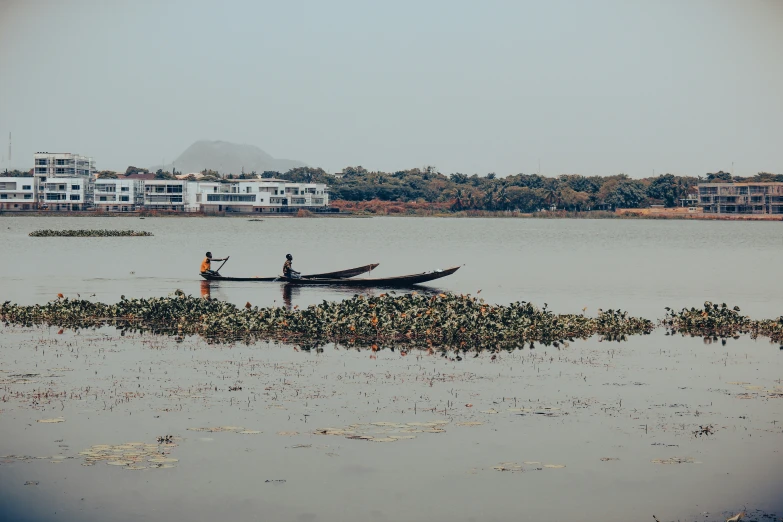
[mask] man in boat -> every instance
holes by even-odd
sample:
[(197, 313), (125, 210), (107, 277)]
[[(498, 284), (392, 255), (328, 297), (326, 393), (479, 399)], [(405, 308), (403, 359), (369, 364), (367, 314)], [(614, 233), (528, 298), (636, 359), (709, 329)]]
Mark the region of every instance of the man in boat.
[(300, 273), (292, 269), (292, 264), (293, 258), (290, 253), (286, 255), (286, 260), (283, 266), (283, 276), (289, 278), (296, 279), (300, 277)]
[(223, 261), (227, 260), (230, 256), (220, 259), (216, 259), (218, 258), (213, 259), (211, 252), (207, 252), (205, 259), (201, 262), (200, 272), (203, 274), (216, 275), (220, 275), (216, 272), (211, 270), (211, 261)]

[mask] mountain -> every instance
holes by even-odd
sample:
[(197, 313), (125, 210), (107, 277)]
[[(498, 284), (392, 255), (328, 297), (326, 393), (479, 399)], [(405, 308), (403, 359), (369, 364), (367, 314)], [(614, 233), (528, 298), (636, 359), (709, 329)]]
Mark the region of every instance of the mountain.
[(256, 172), (260, 174), (264, 171), (275, 171), (284, 172), (296, 167), (306, 166), (306, 164), (299, 161), (284, 159), (276, 159), (258, 147), (252, 145), (238, 144), (222, 141), (212, 141), (202, 140), (194, 143), (189, 147), (171, 164), (163, 166), (155, 166), (150, 169), (154, 172), (159, 168), (170, 172), (173, 166), (178, 172), (187, 173), (199, 172), (205, 169), (215, 170), (223, 174), (240, 174), (244, 168), (244, 173)]

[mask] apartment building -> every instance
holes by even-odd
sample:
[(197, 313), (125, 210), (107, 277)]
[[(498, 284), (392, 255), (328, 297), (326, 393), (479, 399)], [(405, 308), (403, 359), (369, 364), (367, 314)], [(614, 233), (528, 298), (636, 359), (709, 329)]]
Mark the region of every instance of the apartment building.
[(703, 207), (703, 213), (720, 214), (783, 214), (783, 183), (775, 182), (766, 182), (764, 183), (702, 183), (698, 185), (699, 204)]
[(328, 207), (329, 201), (328, 189), (325, 184), (311, 183), (293, 183), (283, 180), (269, 179), (259, 180), (225, 180), (221, 182), (188, 182), (194, 186), (188, 187), (186, 200), (188, 209), (201, 211), (207, 213), (232, 213), (294, 212), (302, 208), (317, 211)]
[(34, 176), (53, 177), (79, 176), (92, 177), (95, 173), (95, 164), (92, 158), (76, 154), (68, 153), (60, 153), (38, 152), (34, 154)]
[(144, 200), (143, 181), (135, 179), (112, 179), (102, 178), (96, 180), (94, 185), (93, 200), (96, 210), (108, 212), (127, 212), (134, 211), (143, 206)]
[(39, 197), (42, 197), (42, 202), (39, 208), (44, 210), (63, 211), (77, 211), (86, 210), (92, 207), (93, 201), (93, 186), (92, 182), (89, 178), (75, 177), (47, 177), (45, 181), (39, 186)]
[(143, 198), (142, 203), (144, 208), (150, 210), (181, 211), (185, 211), (185, 199), (186, 189), (189, 184), (195, 184), (198, 182), (191, 182), (180, 180), (143, 180)]
[(286, 180), (268, 179), (204, 181), (147, 179), (141, 176), (93, 179), (95, 174), (95, 164), (92, 158), (75, 154), (38, 152), (34, 156), (33, 176), (20, 178), (0, 178), (0, 211), (46, 210), (51, 211), (81, 211), (94, 209), (107, 212), (129, 212), (141, 210), (154, 210), (179, 212), (232, 213), (288, 213), (306, 209), (318, 212), (329, 209), (329, 190), (324, 183), (293, 183)]
[(12, 211), (31, 210), (35, 209), (36, 204), (35, 191), (35, 181), (34, 177), (0, 177), (0, 211), (7, 210)]

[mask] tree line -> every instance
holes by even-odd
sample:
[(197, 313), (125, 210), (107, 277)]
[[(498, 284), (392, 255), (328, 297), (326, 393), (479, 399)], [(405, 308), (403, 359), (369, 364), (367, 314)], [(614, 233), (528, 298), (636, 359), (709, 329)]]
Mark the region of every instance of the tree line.
[[(358, 165), (357, 167), (347, 167), (339, 174), (328, 174), (321, 168), (301, 167), (284, 172), (270, 171), (222, 175), (216, 171), (205, 168), (197, 179), (205, 181), (217, 181), (239, 179), (281, 179), (296, 182), (311, 182), (324, 183), (329, 186), (331, 199), (353, 202), (372, 201), (430, 203), (456, 211), (467, 210), (532, 212), (537, 210), (554, 208), (568, 211), (611, 210), (618, 208), (643, 208), (652, 205), (677, 206), (695, 194), (697, 184), (701, 182), (733, 183), (740, 182), (783, 182), (783, 174), (759, 173), (751, 177), (732, 176), (729, 172), (721, 171), (700, 176), (682, 176), (667, 174), (641, 179), (633, 179), (624, 174), (605, 176), (584, 176), (576, 174), (563, 174), (552, 178), (535, 174), (516, 174), (503, 177), (490, 173), (484, 176), (455, 173), (444, 175), (432, 167), (417, 168), (392, 172), (370, 171)], [(124, 173), (101, 171), (96, 175), (100, 178), (121, 178), (132, 174), (149, 173), (148, 169), (129, 166)], [(175, 179), (181, 172), (158, 170), (154, 174), (154, 179)], [(31, 173), (20, 171), (6, 171), (5, 176), (27, 176)], [(184, 179), (195, 180), (196, 176), (190, 175)]]
[(652, 205), (677, 206), (690, 195), (694, 198), (699, 182), (783, 182), (783, 174), (762, 173), (745, 178), (721, 171), (700, 176), (680, 176), (668, 174), (642, 179), (633, 179), (624, 174), (605, 176), (586, 176), (571, 174), (549, 177), (536, 174), (520, 174), (498, 177), (492, 172), (485, 176), (454, 173), (447, 176), (430, 167), (393, 172), (372, 172), (360, 167), (348, 167), (336, 176), (325, 173), (322, 169), (299, 167), (285, 173), (265, 172), (261, 177), (272, 177), (299, 182), (316, 182), (329, 184), (331, 200), (360, 201), (379, 200), (383, 201), (445, 203), (454, 211), (468, 210), (533, 212), (538, 210), (555, 208), (568, 211), (609, 210), (620, 208), (643, 208)]

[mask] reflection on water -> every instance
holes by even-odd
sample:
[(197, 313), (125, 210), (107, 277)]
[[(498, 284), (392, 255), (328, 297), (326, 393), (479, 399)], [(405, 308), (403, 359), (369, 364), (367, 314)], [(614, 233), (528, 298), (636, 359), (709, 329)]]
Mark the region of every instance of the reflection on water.
[(206, 280), (202, 280), (200, 283), (201, 295), (202, 298), (210, 298), (211, 294), (211, 290), (210, 281)]
[(294, 296), (298, 297), (302, 288), (298, 285), (282, 284), (283, 301), (285, 306), (288, 310), (292, 310)]
[[(622, 343), (577, 342), (564, 349), (542, 348), (458, 359), (416, 352), (381, 350), (372, 354), (343, 347), (308, 353), (288, 346), (259, 343), (218, 348), (192, 336), (177, 340), (128, 332), (123, 338), (113, 328), (79, 332), (0, 327), (0, 350), (15, 356), (3, 359), (5, 398), (0, 424), (0, 519), (78, 522), (154, 520), (182, 521), (215, 519), (264, 520), (360, 521), (377, 520), (515, 520), (523, 508), (530, 521), (599, 520), (613, 522), (650, 519), (722, 521), (743, 509), (779, 510), (782, 472), (779, 382), (782, 361), (777, 348), (743, 338), (729, 341), (730, 350), (716, 350), (696, 339), (665, 336), (661, 332)], [(176, 436), (174, 469), (134, 469), (159, 464), (160, 457), (122, 466), (99, 464), (85, 467), (85, 449), (118, 447), (137, 458), (137, 443), (153, 444), (164, 435)], [(222, 427), (211, 432), (193, 431), (205, 427)], [(36, 421), (62, 417), (57, 424)]]

